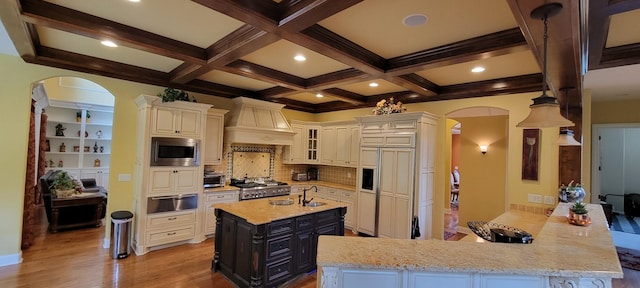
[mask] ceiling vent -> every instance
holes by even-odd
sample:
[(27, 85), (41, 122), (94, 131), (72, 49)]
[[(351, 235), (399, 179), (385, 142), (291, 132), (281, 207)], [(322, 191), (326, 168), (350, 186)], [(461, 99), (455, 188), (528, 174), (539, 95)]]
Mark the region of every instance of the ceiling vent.
[(292, 145), (295, 134), (281, 111), (285, 105), (243, 97), (237, 97), (232, 100), (235, 106), (231, 113), (230, 118), (225, 128), (224, 142), (231, 144), (239, 143), (269, 145)]

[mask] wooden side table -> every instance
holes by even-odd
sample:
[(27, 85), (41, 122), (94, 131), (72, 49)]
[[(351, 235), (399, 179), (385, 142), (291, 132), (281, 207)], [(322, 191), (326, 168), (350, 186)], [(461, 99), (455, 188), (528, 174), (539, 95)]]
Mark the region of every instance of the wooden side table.
[[(76, 196), (68, 198), (59, 198), (51, 199), (51, 206), (52, 218), (48, 230), (54, 233), (61, 229), (85, 226), (94, 225), (97, 227), (101, 226), (101, 217), (103, 209), (105, 209), (104, 204), (104, 199), (106, 196), (102, 193), (85, 193), (80, 196)], [(94, 209), (95, 213), (90, 213), (93, 215), (77, 215), (78, 221), (71, 223), (59, 224), (60, 217), (60, 213), (64, 211), (65, 208), (74, 207), (80, 207), (82, 206), (95, 206)]]

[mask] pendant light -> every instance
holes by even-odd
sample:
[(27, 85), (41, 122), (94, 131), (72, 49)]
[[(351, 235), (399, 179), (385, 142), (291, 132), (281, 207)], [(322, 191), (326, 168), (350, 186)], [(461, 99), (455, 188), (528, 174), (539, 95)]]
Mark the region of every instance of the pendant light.
[[(560, 146), (581, 146), (581, 143), (575, 140), (573, 131), (568, 128), (570, 127), (563, 127), (560, 131), (560, 135), (556, 143)], [(569, 100), (568, 91), (575, 88), (573, 87), (564, 87), (559, 89), (564, 93), (566, 101), (566, 115), (565, 117), (569, 118)]]
[(560, 107), (555, 98), (551, 97), (546, 94), (547, 88), (547, 43), (548, 39), (547, 28), (547, 18), (558, 14), (562, 8), (562, 3), (549, 3), (538, 7), (531, 12), (530, 16), (535, 19), (542, 19), (544, 24), (543, 68), (542, 75), (542, 95), (533, 99), (533, 103), (530, 107), (530, 114), (515, 127), (531, 128), (564, 127), (574, 126), (575, 124), (563, 117), (560, 113)]

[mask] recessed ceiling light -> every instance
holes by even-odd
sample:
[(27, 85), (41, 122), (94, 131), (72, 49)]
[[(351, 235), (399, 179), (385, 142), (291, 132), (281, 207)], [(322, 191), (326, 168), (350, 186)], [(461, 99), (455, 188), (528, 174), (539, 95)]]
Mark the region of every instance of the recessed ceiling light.
[(323, 98), (324, 97), (321, 93), (317, 93), (316, 96), (318, 98)]
[(403, 20), (403, 24), (406, 26), (410, 27), (414, 27), (422, 25), (426, 23), (428, 19), (429, 18), (425, 15), (421, 14), (413, 14), (406, 16)]
[(480, 66), (476, 66), (478, 67), (475, 67), (470, 71), (474, 73), (479, 73), (485, 71), (485, 68)]
[(140, 0), (127, 0), (130, 2), (140, 2)]
[(371, 87), (378, 87), (379, 85), (379, 84), (375, 82), (372, 82), (368, 85)]
[(101, 44), (105, 46), (112, 47), (118, 47), (118, 45), (112, 41), (108, 40), (104, 40), (100, 42), (102, 43)]
[(297, 61), (305, 61), (306, 59), (306, 57), (302, 55), (297, 55), (293, 58)]

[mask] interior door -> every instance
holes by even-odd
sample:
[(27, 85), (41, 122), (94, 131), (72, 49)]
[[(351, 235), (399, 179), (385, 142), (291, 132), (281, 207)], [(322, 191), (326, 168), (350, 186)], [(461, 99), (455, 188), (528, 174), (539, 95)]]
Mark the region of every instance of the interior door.
[[(640, 193), (636, 187), (640, 187), (640, 177), (637, 177), (637, 171), (640, 171), (640, 152), (636, 148), (640, 142), (640, 128), (632, 127), (608, 127), (598, 129), (599, 162), (597, 166), (599, 178), (599, 195), (607, 195), (606, 202), (613, 205), (613, 211), (617, 213), (624, 214), (624, 200), (623, 195), (626, 193)], [(591, 198), (593, 203), (595, 198)]]

